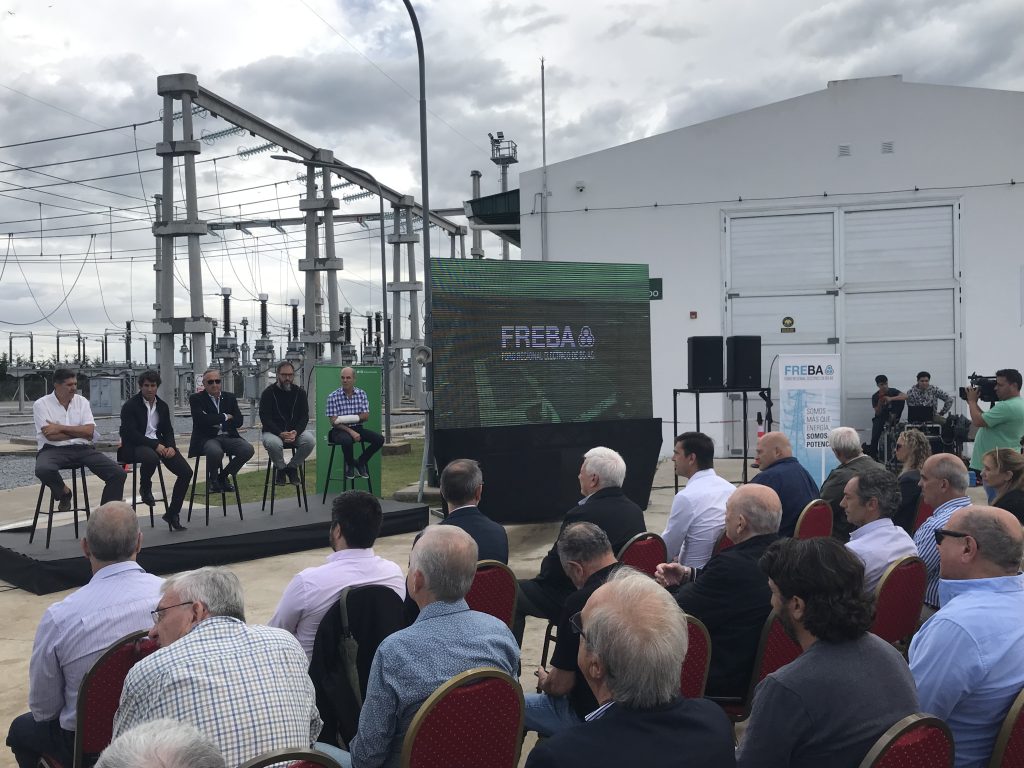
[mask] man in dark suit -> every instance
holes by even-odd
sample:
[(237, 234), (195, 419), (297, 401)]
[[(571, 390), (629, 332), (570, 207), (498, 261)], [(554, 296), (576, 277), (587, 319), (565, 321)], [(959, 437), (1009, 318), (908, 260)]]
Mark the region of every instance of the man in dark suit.
[(678, 609), (670, 595), (647, 576), (623, 567), (592, 595), (571, 623), (581, 638), (578, 663), (600, 706), (588, 715), (587, 721), (559, 732), (534, 747), (527, 760), (526, 768), (593, 768), (624, 765), (649, 766), (686, 764), (687, 768), (728, 768), (735, 765), (732, 724), (719, 706), (705, 699), (688, 699), (680, 697), (679, 680), (688, 640), (685, 615)]
[(710, 635), (712, 652), (706, 692), (709, 696), (745, 696), (763, 626), (771, 610), (771, 592), (759, 564), (760, 557), (771, 543), (777, 540), (782, 508), (778, 495), (769, 487), (749, 484), (740, 487), (728, 500), (726, 508), (726, 534), (734, 544), (713, 557), (704, 568), (696, 570), (674, 563), (661, 564), (656, 571), (656, 580), (669, 588), (681, 584), (675, 596), (680, 608), (704, 622)]
[(470, 459), (457, 459), (450, 462), (443, 470), (440, 479), (440, 491), (449, 509), (448, 515), (440, 524), (457, 526), (467, 532), (478, 543), (478, 560), (496, 560), (507, 565), (509, 551), (507, 534), (502, 526), (484, 515), (478, 508), (483, 489), (483, 476), (478, 463)]
[(180, 523), (180, 511), (193, 474), (188, 462), (182, 457), (176, 447), (174, 431), (168, 404), (157, 396), (157, 390), (161, 382), (160, 374), (154, 370), (147, 370), (140, 375), (138, 380), (140, 392), (126, 401), (121, 410), (121, 423), (119, 431), (122, 443), (121, 458), (141, 465), (139, 491), (142, 502), (151, 507), (156, 506), (152, 490), (152, 477), (160, 461), (176, 476), (171, 499), (163, 518), (171, 530), (186, 530)]
[[(583, 499), (565, 515), (559, 533), (568, 525), (575, 522), (591, 522), (604, 530), (612, 545), (612, 551), (617, 554), (624, 544), (636, 534), (646, 531), (646, 524), (642, 510), (624, 494), (621, 486), (625, 478), (626, 466), (621, 456), (613, 450), (605, 447), (594, 447), (585, 454), (578, 478)], [(533, 616), (557, 622), (565, 600), (575, 589), (562, 567), (558, 554), (556, 541), (542, 561), (539, 574), (533, 579), (519, 580), (515, 621), (512, 631), (521, 644), (525, 625), (525, 616)]]
[[(254, 451), (251, 445), (238, 434), (244, 421), (234, 394), (222, 391), (221, 373), (216, 369), (209, 369), (203, 375), (203, 391), (190, 395), (189, 402), (194, 425), (189, 448), (189, 458), (204, 454), (206, 458), (208, 488), (211, 492), (234, 491), (232, 479), (238, 471), (253, 455)], [(222, 471), (220, 465), (225, 454), (231, 459)]]

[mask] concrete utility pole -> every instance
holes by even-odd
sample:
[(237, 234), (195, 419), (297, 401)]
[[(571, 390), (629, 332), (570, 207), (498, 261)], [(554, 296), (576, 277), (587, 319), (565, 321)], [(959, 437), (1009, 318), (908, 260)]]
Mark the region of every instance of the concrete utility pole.
[[(482, 247), (482, 230), (475, 228), (472, 231), (472, 242), (470, 252), (471, 258), (476, 259), (484, 259), (484, 251)], [(481, 181), (482, 173), (478, 170), (474, 170), (470, 173), (472, 181), (472, 199), (479, 199), (481, 195)]]

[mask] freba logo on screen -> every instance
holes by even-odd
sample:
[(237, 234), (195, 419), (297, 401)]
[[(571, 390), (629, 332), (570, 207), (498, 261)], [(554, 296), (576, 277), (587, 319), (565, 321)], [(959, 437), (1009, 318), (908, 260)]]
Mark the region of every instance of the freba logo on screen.
[(581, 348), (593, 348), (596, 344), (596, 340), (590, 326), (583, 326), (577, 336), (569, 324), (562, 327), (551, 325), (502, 325), (500, 331), (501, 349), (539, 348), (544, 349)]

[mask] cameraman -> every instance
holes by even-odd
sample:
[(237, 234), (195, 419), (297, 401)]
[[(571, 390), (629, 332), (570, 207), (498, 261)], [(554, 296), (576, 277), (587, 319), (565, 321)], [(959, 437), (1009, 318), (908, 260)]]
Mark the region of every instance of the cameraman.
[[(974, 385), (965, 389), (966, 400), (969, 406), (972, 424), (978, 428), (975, 438), (970, 467), (980, 473), (983, 467), (983, 457), (988, 451), (998, 448), (1009, 448), (1018, 452), (1021, 448), (1021, 438), (1024, 433), (1024, 401), (1020, 396), (1022, 381), (1021, 373), (1014, 369), (1003, 369), (996, 372), (995, 391), (998, 400), (990, 410), (983, 412), (979, 406), (980, 389)], [(989, 502), (994, 498), (994, 489), (986, 485), (985, 489)]]

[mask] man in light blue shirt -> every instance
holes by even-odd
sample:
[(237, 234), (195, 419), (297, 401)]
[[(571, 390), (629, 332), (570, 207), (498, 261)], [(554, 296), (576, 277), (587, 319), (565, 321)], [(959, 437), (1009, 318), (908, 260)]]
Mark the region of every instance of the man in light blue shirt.
[(1010, 512), (990, 507), (970, 506), (954, 512), (945, 525), (933, 532), (941, 563), (939, 590), (941, 609), (922, 626), (908, 649), (911, 670), (919, 691), (920, 709), (945, 720), (954, 735), (956, 768), (971, 768), (988, 765), (998, 731), (1015, 697), (1024, 686), (1024, 577), (1019, 572), (1024, 545), (1021, 525)]
[(962, 461), (952, 454), (938, 454), (928, 458), (922, 467), (919, 484), (922, 490), (922, 500), (934, 509), (933, 513), (921, 526), (914, 535), (914, 540), (919, 556), (925, 564), (928, 578), (924, 604), (933, 611), (939, 608), (939, 596), (938, 591), (940, 558), (933, 532), (944, 526), (955, 511), (970, 504), (970, 500), (966, 493), (969, 480), (967, 471)]
[(130, 633), (148, 628), (151, 624), (150, 611), (159, 599), (162, 579), (147, 573), (135, 562), (143, 541), (135, 513), (129, 504), (115, 501), (102, 505), (91, 514), (81, 546), (94, 574), (88, 584), (47, 609), (38, 627), (30, 661), (29, 712), (16, 718), (10, 728), (7, 741), (20, 768), (34, 768), (41, 754), (51, 754), (65, 765), (71, 765), (77, 714), (77, 700), (80, 683), (95, 661), (112, 643)]

